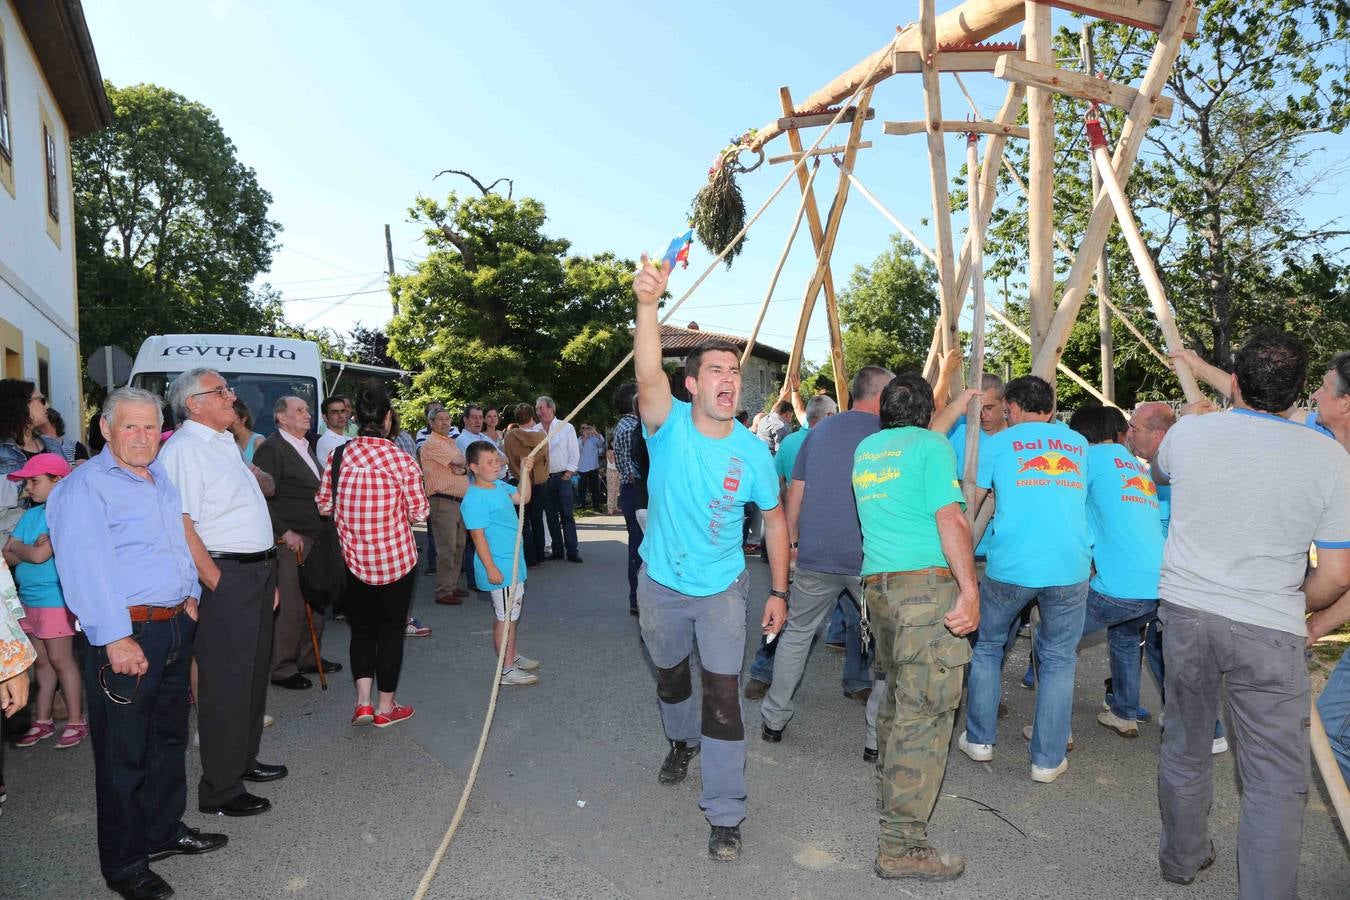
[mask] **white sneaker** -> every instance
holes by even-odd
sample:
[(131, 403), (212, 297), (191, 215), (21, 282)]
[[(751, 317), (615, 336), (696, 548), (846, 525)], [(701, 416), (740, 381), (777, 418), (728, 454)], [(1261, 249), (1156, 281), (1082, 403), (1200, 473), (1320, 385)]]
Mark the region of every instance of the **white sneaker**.
[[(1022, 732), (1023, 739), (1030, 741), (1034, 732), (1032, 724), (1023, 727)], [(1071, 752), (1074, 748), (1074, 738), (1072, 733), (1070, 733), (1066, 747), (1066, 752)]]
[(192, 741), (193, 746), (199, 748), (200, 746), (200, 734), (198, 730), (194, 730)]
[(1229, 745), (1225, 735), (1213, 739), (1212, 746), (1212, 755), (1217, 755), (1229, 751)]
[(263, 726), (268, 727), (272, 726), (275, 722), (275, 720), (272, 716), (268, 714), (264, 714), (263, 721)]
[(539, 679), (536, 675), (513, 667), (502, 673), (500, 681), (501, 685), (531, 685), (537, 683)]
[(987, 744), (970, 743), (967, 738), (967, 733), (963, 730), (958, 739), (958, 747), (971, 759), (975, 761), (988, 761), (993, 759), (993, 745)]
[(1112, 712), (1108, 710), (1097, 714), (1098, 723), (1112, 730), (1121, 736), (1127, 738), (1137, 738), (1139, 733), (1137, 720), (1131, 719), (1124, 719), (1117, 716)]
[(1041, 783), (1050, 783), (1056, 780), (1058, 776), (1068, 769), (1067, 756), (1058, 766), (1051, 768), (1040, 767), (1035, 765), (1031, 765), (1031, 780)]
[(513, 668), (527, 671), (533, 671), (538, 669), (541, 664), (538, 660), (531, 659), (518, 654), (513, 661)]

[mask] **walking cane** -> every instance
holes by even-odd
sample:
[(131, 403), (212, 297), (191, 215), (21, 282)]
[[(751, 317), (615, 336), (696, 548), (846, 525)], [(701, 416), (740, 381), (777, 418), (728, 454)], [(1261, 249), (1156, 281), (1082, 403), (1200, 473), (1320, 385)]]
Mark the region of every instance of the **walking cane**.
[[(310, 606), (302, 597), (302, 603), (304, 608), (307, 625), (312, 642), (317, 672), (320, 682), (322, 691), (327, 691), (326, 677), (323, 667), (323, 662), (320, 652), (319, 642), (314, 628)], [(296, 552), (297, 566), (303, 565), (303, 543), (302, 550)]]

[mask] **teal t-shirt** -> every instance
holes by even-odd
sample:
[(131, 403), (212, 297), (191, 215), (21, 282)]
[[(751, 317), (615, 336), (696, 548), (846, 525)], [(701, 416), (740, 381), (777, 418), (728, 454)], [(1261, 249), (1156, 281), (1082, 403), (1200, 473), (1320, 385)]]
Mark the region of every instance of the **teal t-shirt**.
[(786, 482), (791, 482), (793, 470), (798, 453), (809, 432), (809, 427), (803, 426), (782, 441), (776, 454), (773, 458), (775, 471)]
[(665, 587), (690, 596), (708, 596), (719, 593), (732, 584), (745, 568), (741, 538), (745, 504), (752, 501), (765, 511), (779, 505), (778, 479), (768, 447), (738, 422), (728, 436), (720, 439), (708, 438), (695, 428), (689, 403), (675, 399), (667, 419), (654, 434), (644, 429), (650, 461), (648, 522), (640, 550), (649, 577)]
[[(956, 470), (959, 478), (963, 477), (965, 469), (966, 431), (966, 420), (963, 415), (948, 434), (948, 438), (954, 451), (956, 460)], [(993, 524), (991, 520), (974, 554), (977, 559), (986, 559), (993, 532)], [(978, 454), (983, 455), (985, 443), (990, 436), (980, 428), (978, 435)]]
[[(37, 564), (22, 562), (15, 567), (13, 574), (18, 587), (21, 602), (26, 606), (42, 608), (59, 608), (65, 606), (54, 556), (43, 563)], [(34, 544), (41, 535), (49, 534), (45, 504), (38, 504), (28, 509), (16, 525), (12, 533), (15, 539), (29, 545)]]
[(1088, 447), (1088, 517), (1095, 571), (1090, 586), (1099, 593), (1119, 599), (1150, 600), (1157, 598), (1164, 543), (1158, 494), (1147, 464), (1139, 461), (1121, 444), (1095, 444)]
[[(483, 529), (493, 561), (501, 573), (504, 580), (510, 580), (512, 571), (511, 553), (515, 544), (517, 520), (516, 508), (510, 499), (515, 489), (498, 481), (493, 488), (484, 488), (475, 483), (470, 485), (461, 504), (461, 512), (466, 530)], [(505, 582), (494, 584), (489, 581), (486, 568), (480, 556), (474, 553), (475, 582), (479, 590), (489, 591), (503, 588)], [(526, 567), (522, 546), (517, 583), (526, 581)]]
[(855, 453), (852, 480), (862, 532), (863, 554), (862, 576), (886, 572), (899, 572), (946, 566), (934, 513), (953, 502), (964, 506), (952, 448), (941, 435), (922, 427), (887, 428), (862, 440)]
[(1025, 587), (1065, 586), (1087, 580), (1091, 569), (1091, 550), (1086, 508), (1087, 442), (1080, 434), (1059, 423), (1027, 422), (1007, 428), (987, 439), (980, 450), (977, 487), (994, 490), (996, 504), (993, 522), (994, 533), (989, 546), (987, 574), (996, 580)]

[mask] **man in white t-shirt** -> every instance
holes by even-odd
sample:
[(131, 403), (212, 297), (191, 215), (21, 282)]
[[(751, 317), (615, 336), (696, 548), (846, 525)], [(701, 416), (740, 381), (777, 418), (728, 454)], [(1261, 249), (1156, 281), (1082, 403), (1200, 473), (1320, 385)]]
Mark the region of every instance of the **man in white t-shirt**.
[[(1208, 825), (1212, 794), (1211, 744), (1221, 691), (1225, 689), (1234, 729), (1231, 738), (1243, 784), (1237, 846), (1240, 898), (1296, 897), (1303, 814), (1308, 795), (1310, 685), (1304, 657), (1306, 613), (1331, 605), (1350, 585), (1350, 456), (1332, 441), (1289, 420), (1290, 409), (1304, 393), (1308, 353), (1292, 336), (1261, 331), (1238, 352), (1232, 383), (1232, 411), (1185, 417), (1168, 431), (1152, 463), (1156, 483), (1172, 485), (1171, 519), (1160, 583), (1167, 709), (1159, 763), (1159, 800), (1163, 827), (1159, 858), (1163, 880), (1187, 885), (1216, 859)], [(1318, 547), (1318, 567), (1308, 571), (1308, 545)]]
[(556, 417), (556, 405), (550, 396), (540, 396), (536, 402), (536, 411), (541, 426), (548, 435), (550, 473), (544, 492), (544, 509), (552, 548), (551, 559), (559, 560), (565, 557), (569, 562), (580, 563), (575, 520), (573, 512), (574, 498), (572, 479), (578, 468), (580, 452), (576, 431), (572, 425)]
[(349, 401), (343, 395), (332, 395), (325, 398), (322, 404), (322, 412), (326, 430), (318, 437), (315, 449), (315, 453), (320, 466), (325, 464), (333, 450), (349, 441), (350, 437), (345, 433), (351, 417), (351, 409)]

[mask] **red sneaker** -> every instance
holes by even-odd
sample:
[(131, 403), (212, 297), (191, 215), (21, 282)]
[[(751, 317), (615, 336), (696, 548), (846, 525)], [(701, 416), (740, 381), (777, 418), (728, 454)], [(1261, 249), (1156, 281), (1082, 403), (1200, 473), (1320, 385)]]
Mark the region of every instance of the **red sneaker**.
[(373, 725), (378, 728), (387, 727), (412, 717), (415, 711), (413, 707), (400, 705), (395, 703), (388, 712), (375, 712), (373, 720)]
[(371, 724), (375, 719), (375, 712), (373, 707), (369, 705), (356, 706), (351, 722), (352, 726), (357, 726)]

